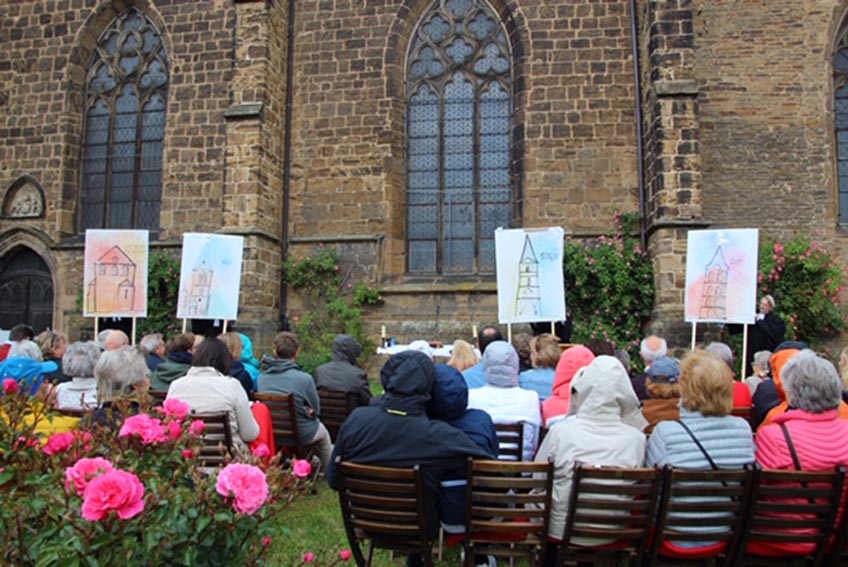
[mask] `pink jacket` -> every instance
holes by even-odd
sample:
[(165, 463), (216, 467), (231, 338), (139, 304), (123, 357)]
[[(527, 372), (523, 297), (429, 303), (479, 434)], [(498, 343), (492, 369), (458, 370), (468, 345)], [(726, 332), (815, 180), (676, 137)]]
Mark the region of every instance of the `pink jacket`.
[[(795, 409), (774, 417), (772, 424), (760, 428), (755, 439), (757, 449), (756, 460), (765, 469), (784, 469), (795, 470), (795, 466), (780, 424), (785, 423), (798, 457), (802, 470), (811, 471), (833, 470), (837, 465), (848, 465), (848, 445), (845, 441), (848, 437), (848, 421), (839, 418), (837, 410), (832, 410), (817, 414)], [(772, 542), (751, 542), (747, 551), (762, 555), (774, 556), (806, 554), (813, 551), (808, 544)]]
[(552, 392), (552, 396), (544, 401), (542, 409), (544, 426), (549, 426), (549, 420), (554, 417), (568, 414), (571, 391), (571, 381), (579, 369), (591, 363), (595, 357), (589, 349), (582, 345), (578, 345), (565, 350), (562, 354), (555, 370)]

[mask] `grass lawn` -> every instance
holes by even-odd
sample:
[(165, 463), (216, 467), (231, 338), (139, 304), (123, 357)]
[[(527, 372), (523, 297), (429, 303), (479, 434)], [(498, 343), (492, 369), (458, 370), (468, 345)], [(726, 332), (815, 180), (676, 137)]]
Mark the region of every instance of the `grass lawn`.
[[(320, 480), (316, 496), (308, 493), (300, 497), (282, 512), (276, 520), (278, 527), (269, 550), (268, 565), (281, 566), (299, 565), (305, 552), (312, 551), (318, 556), (319, 565), (331, 564), (339, 550), (350, 548), (345, 532), (341, 516), (337, 493), (328, 487), (325, 482)], [(393, 561), (389, 559), (389, 553), (383, 550), (376, 550), (373, 562), (374, 567), (389, 566), (405, 566), (404, 558), (396, 556)], [(436, 567), (460, 566), (460, 546), (444, 549), (443, 561), (435, 561)], [(515, 562), (515, 567), (523, 567), (530, 564), (525, 560)], [(498, 565), (509, 566), (508, 560), (501, 560)], [(352, 558), (349, 565), (356, 565)], [(363, 553), (367, 553), (367, 547), (363, 547)]]

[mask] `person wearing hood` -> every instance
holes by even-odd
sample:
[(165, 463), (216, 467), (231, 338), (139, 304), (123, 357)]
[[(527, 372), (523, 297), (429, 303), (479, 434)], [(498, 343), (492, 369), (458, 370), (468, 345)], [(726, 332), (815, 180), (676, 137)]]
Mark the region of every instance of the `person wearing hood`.
[(252, 341), (245, 333), (238, 333), (241, 339), (242, 347), (241, 357), (240, 360), (243, 365), (245, 370), (250, 376), (253, 382), (255, 391), (258, 384), (258, 379), (260, 372), (260, 362), (254, 357)]
[(340, 334), (335, 337), (332, 347), (333, 357), (332, 361), (318, 366), (314, 371), (314, 378), (317, 389), (335, 392), (354, 393), (358, 395), (358, 405), (363, 406), (369, 404), (372, 396), (366, 372), (355, 364), (363, 351), (363, 346), (350, 335)]
[(274, 340), (274, 346), (277, 357), (263, 356), (257, 389), (258, 393), (283, 394), (293, 394), (295, 398), (295, 411), (302, 444), (306, 446), (314, 446), (324, 468), (328, 467), (333, 447), (329, 432), (319, 418), (321, 410), (316, 387), (311, 375), (303, 371), (296, 361), (301, 348), (297, 336), (293, 333), (284, 331), (277, 334)]
[(53, 361), (43, 362), (43, 356), (41, 348), (34, 342), (29, 340), (23, 340), (13, 344), (6, 359), (0, 363), (0, 378), (14, 378), (23, 388), (29, 388), (29, 395), (35, 395), (45, 382), (45, 376), (58, 371), (60, 367)]
[[(576, 462), (597, 466), (640, 467), (644, 459), (646, 440), (642, 431), (647, 424), (641, 413), (638, 400), (631, 386), (627, 372), (619, 361), (611, 356), (601, 355), (578, 371), (571, 382), (572, 394), (567, 417), (553, 424), (544, 439), (534, 460), (545, 463), (550, 458), (554, 464), (554, 478), (549, 529), (549, 537), (558, 541), (563, 537), (571, 490), (573, 467)], [(586, 545), (602, 545), (611, 541), (588, 540), (580, 543)], [(556, 554), (557, 545), (548, 545), (549, 553)]]
[[(487, 459), (492, 456), (458, 429), (443, 421), (430, 418), (427, 414), (434, 386), (435, 370), (433, 363), (426, 354), (415, 351), (405, 351), (392, 356), (381, 369), (381, 382), (385, 390), (378, 406), (373, 405), (356, 408), (346, 419), (339, 433), (326, 474), (328, 484), (334, 489), (338, 488), (336, 460), (393, 467), (411, 467), (417, 465), (421, 467), (424, 483), (424, 503), (430, 537), (435, 537), (438, 530), (437, 497), (441, 481), (448, 478), (465, 478), (467, 457)], [(408, 565), (416, 564), (413, 559)]]
[(159, 364), (151, 376), (151, 383), (150, 390), (155, 391), (167, 391), (173, 381), (186, 375), (192, 364), (192, 351), (195, 341), (195, 335), (191, 333), (184, 333), (170, 338), (166, 346), (166, 360)]
[(468, 408), (479, 409), (487, 412), (495, 423), (511, 424), (520, 422), (524, 424), (523, 451), (523, 460), (532, 460), (535, 453), (541, 420), (539, 397), (535, 391), (520, 388), (518, 378), (519, 362), (517, 353), (513, 346), (504, 341), (495, 341), (488, 345), (482, 357), (483, 372), (487, 383), (482, 387), (469, 390)]
[(576, 373), (583, 367), (589, 364), (595, 359), (595, 355), (586, 347), (582, 345), (577, 345), (566, 350), (562, 353), (556, 366), (551, 397), (544, 401), (542, 411), (545, 426), (549, 427), (556, 421), (562, 419), (568, 414), (571, 391), (571, 383)]

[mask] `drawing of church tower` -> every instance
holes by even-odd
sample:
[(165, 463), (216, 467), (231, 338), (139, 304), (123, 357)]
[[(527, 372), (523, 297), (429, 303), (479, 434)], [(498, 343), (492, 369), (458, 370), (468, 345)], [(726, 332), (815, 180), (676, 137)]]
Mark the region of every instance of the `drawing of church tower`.
[(133, 311), (135, 288), (134, 284), (136, 268), (136, 263), (117, 245), (111, 248), (94, 262), (94, 277), (89, 284), (86, 300), (87, 304), (87, 310), (92, 313), (117, 313)]
[(541, 293), (539, 281), (539, 264), (529, 236), (525, 234), (525, 241), (519, 264), (519, 274), (515, 308), (516, 317), (534, 317), (539, 315), (541, 311)]
[(208, 242), (204, 247), (194, 267), (191, 272), (190, 282), (186, 292), (186, 303), (189, 317), (201, 317), (206, 316), (208, 312), (211, 293), (211, 289), (214, 272), (211, 261), (211, 252), (210, 245)]
[(719, 244), (713, 257), (705, 268), (700, 311), (699, 316), (706, 319), (726, 319), (726, 305), (727, 281), (729, 268), (723, 256), (722, 248)]

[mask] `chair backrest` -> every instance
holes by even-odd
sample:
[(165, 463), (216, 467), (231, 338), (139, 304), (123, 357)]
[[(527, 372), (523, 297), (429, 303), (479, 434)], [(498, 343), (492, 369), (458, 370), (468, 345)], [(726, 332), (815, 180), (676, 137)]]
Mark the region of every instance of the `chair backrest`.
[[(845, 470), (841, 468), (835, 471), (815, 472), (788, 470), (763, 470), (757, 467), (755, 472), (750, 509), (743, 539), (739, 550), (744, 564), (746, 556), (759, 556), (769, 554), (775, 544), (780, 544), (782, 556), (810, 556), (814, 565), (819, 565), (830, 540), (841, 501)], [(796, 549), (798, 553), (787, 550), (786, 545)]]
[(167, 395), (167, 391), (159, 391), (149, 390), (148, 393), (154, 402), (162, 402), (166, 399)]
[(358, 405), (358, 394), (347, 392), (340, 392), (324, 390), (318, 390), (321, 410), (321, 421), (327, 428), (334, 443), (342, 424), (346, 418)]
[(466, 565), (471, 565), (475, 555), (486, 554), (502, 557), (530, 556), (534, 565), (542, 564), (545, 555), (550, 515), (553, 478), (553, 463), (469, 459), (467, 471), (466, 522), (467, 538)]
[(304, 448), (301, 441), (296, 415), (294, 394), (282, 394), (254, 393), (254, 401), (262, 402), (268, 407), (271, 418), (274, 435), (275, 443), (278, 450), (285, 448), (294, 453), (297, 458), (305, 458)]
[(662, 470), (663, 481), (650, 564), (656, 564), (658, 555), (675, 555), (666, 548), (670, 546), (710, 547), (709, 555), (731, 557), (743, 534), (754, 477), (753, 468), (733, 470), (689, 470), (666, 467)]
[(634, 561), (644, 556), (651, 531), (662, 484), (663, 474), (662, 469), (644, 468), (599, 467), (576, 464), (573, 473), (572, 485), (564, 532), (560, 546), (560, 556), (571, 561), (595, 561), (598, 549), (611, 549), (617, 554), (624, 554)]
[(495, 429), (499, 444), (499, 460), (510, 461), (521, 461), (523, 453), (524, 427), (524, 422), (506, 424), (495, 424)]
[(192, 417), (203, 421), (205, 426), (203, 432), (203, 445), (200, 451), (199, 460), (203, 467), (215, 467), (225, 464), (227, 457), (233, 455), (233, 442), (228, 413), (224, 412), (211, 414), (193, 414)]
[[(336, 466), (339, 497), (345, 528), (357, 565), (370, 565), (372, 548), (381, 548), (406, 553), (420, 553), (428, 565), (431, 554), (432, 538), (428, 537), (424, 506), (424, 496), (422, 475), (419, 467), (397, 468), (357, 464), (337, 460)], [(371, 540), (367, 563), (359, 543), (366, 539)]]

